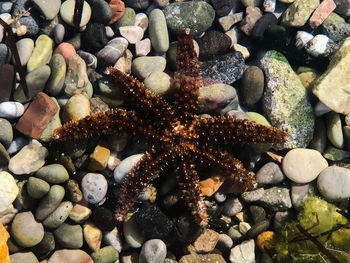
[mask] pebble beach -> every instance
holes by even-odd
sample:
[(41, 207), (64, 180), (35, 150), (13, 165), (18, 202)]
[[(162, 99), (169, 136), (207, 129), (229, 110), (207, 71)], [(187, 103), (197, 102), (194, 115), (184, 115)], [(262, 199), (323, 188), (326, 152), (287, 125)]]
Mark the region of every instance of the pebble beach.
[[(167, 0), (84, 0), (79, 28), (74, 23), (75, 0), (17, 0), (0, 2), (0, 18), (11, 27), (28, 90), (25, 95), (7, 31), (0, 25), (0, 263), (197, 263), (350, 262), (350, 45), (350, 2), (346, 0), (224, 0), (197, 1)], [(204, 118), (224, 116), (251, 120), (263, 125), (275, 127), (288, 134), (286, 141), (278, 144), (229, 145), (227, 150), (255, 175), (256, 187), (243, 193), (236, 191), (234, 183), (215, 167), (199, 169), (200, 187), (207, 206), (209, 225), (204, 230), (195, 223), (181, 196), (172, 167), (160, 172), (142, 192), (124, 222), (116, 223), (113, 217), (113, 204), (125, 179), (147, 150), (145, 135), (118, 135), (114, 134), (56, 143), (53, 139), (54, 130), (69, 122), (110, 109), (126, 107), (122, 90), (105, 76), (105, 69), (112, 66), (138, 79), (148, 90), (169, 101), (173, 100), (176, 63), (177, 38), (184, 28), (189, 28), (194, 38), (194, 47), (200, 62), (199, 115)]]

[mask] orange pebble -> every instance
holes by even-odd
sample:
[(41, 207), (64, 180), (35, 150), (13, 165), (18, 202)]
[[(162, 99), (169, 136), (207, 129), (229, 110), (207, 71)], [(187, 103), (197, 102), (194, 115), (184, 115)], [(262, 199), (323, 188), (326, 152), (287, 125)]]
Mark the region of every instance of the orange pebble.
[(67, 65), (68, 65), (70, 59), (75, 53), (76, 55), (76, 51), (73, 45), (69, 43), (65, 42), (64, 42), (57, 46), (54, 53), (58, 53), (62, 55), (63, 56), (65, 60)]
[(0, 221), (0, 262), (3, 263), (10, 263), (9, 252), (9, 250), (7, 245), (7, 241), (10, 236), (8, 232), (7, 232), (5, 228)]
[(112, 17), (109, 23), (110, 24), (112, 24), (119, 20), (124, 14), (125, 10), (125, 6), (124, 2), (123, 2), (119, 0), (111, 0), (109, 4), (112, 10)]
[(273, 242), (275, 235), (276, 234), (272, 231), (265, 231), (263, 232), (257, 236), (256, 245), (257, 243), (257, 245), (261, 251), (261, 252), (265, 252), (273, 249)]

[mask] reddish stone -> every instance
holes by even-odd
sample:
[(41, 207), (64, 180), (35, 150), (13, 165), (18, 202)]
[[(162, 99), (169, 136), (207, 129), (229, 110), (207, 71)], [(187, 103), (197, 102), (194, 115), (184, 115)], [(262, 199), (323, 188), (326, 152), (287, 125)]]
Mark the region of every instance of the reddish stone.
[(76, 55), (76, 51), (73, 45), (67, 42), (64, 42), (57, 46), (57, 47), (54, 52), (54, 53), (58, 53), (62, 55), (63, 56), (65, 60), (67, 65), (68, 65), (70, 59), (75, 53)]
[(42, 133), (49, 123), (58, 110), (58, 108), (54, 101), (47, 95), (43, 92), (39, 92), (30, 104), (25, 112), (16, 125), (16, 129), (22, 133), (30, 137), (35, 139), (39, 139)]
[(315, 28), (321, 25), (325, 20), (332, 12), (336, 7), (336, 5), (333, 0), (325, 0), (321, 2), (312, 15), (309, 21), (311, 28)]
[(112, 14), (113, 14), (111, 19), (109, 23), (110, 24), (112, 24), (119, 20), (124, 14), (125, 10), (125, 6), (124, 2), (123, 2), (119, 0), (111, 0), (109, 4), (112, 10)]
[(15, 73), (14, 68), (12, 65), (8, 64), (5, 64), (0, 66), (0, 73), (1, 87), (0, 98), (0, 102), (9, 101), (11, 94), (12, 88), (13, 90), (14, 85), (15, 77), (14, 79)]

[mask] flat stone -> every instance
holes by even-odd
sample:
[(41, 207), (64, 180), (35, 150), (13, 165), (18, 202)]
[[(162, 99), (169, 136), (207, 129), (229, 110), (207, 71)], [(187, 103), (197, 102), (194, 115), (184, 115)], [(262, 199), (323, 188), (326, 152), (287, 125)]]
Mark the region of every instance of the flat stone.
[(9, 173), (5, 171), (0, 171), (0, 213), (7, 209), (13, 202), (16, 198), (19, 192), (19, 190), (13, 176)]
[(28, 61), (27, 68), (28, 72), (32, 71), (37, 68), (44, 65), (48, 64), (51, 58), (53, 50), (54, 42), (51, 38), (46, 35), (43, 34), (39, 36), (35, 42), (35, 46), (32, 54)]
[(255, 246), (254, 239), (250, 239), (250, 240), (243, 241), (242, 243), (232, 248), (230, 252), (230, 261), (233, 263), (254, 263), (255, 261)]
[(289, 189), (280, 187), (271, 187), (273, 188), (265, 189), (263, 197), (258, 201), (273, 211), (283, 211), (288, 209), (292, 207), (291, 199), (290, 198)]
[(11, 236), (13, 237), (17, 244), (23, 247), (32, 247), (36, 245), (43, 239), (44, 233), (44, 229), (42, 224), (36, 221), (32, 213), (33, 212), (21, 212), (16, 215), (12, 223), (11, 228)]
[(78, 249), (63, 249), (59, 250), (56, 250), (49, 259), (47, 263), (63, 263), (61, 262), (68, 263), (94, 263), (93, 259), (87, 253), (82, 250)]
[(45, 159), (48, 154), (48, 150), (41, 144), (36, 140), (32, 140), (29, 144), (25, 146), (14, 156), (10, 159), (8, 168), (12, 172), (19, 175), (22, 174), (29, 174), (34, 172), (41, 168), (45, 164)]
[(16, 42), (16, 45), (20, 59), (22, 67), (23, 66), (27, 65), (28, 62), (32, 54), (34, 47), (34, 42), (32, 39), (28, 38), (24, 38)]
[(16, 125), (16, 129), (26, 135), (34, 139), (39, 139), (42, 133), (46, 127), (58, 110), (58, 108), (54, 101), (48, 96), (45, 93), (39, 92), (27, 109), (24, 114), (19, 120)]

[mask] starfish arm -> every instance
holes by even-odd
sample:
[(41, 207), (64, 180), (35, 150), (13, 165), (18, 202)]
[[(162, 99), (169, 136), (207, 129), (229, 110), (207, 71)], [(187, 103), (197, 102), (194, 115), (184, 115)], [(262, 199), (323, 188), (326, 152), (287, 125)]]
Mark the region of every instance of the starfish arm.
[(276, 128), (263, 125), (257, 123), (246, 119), (238, 119), (230, 117), (216, 117), (214, 118), (198, 119), (193, 123), (193, 128), (198, 136), (198, 140), (209, 144), (226, 143), (254, 144), (259, 143), (279, 143), (284, 142), (287, 136), (287, 133), (283, 132)]
[(212, 147), (205, 147), (205, 149), (202, 149), (191, 144), (189, 144), (188, 147), (192, 152), (196, 154), (197, 158), (202, 162), (205, 160), (212, 164), (218, 165), (229, 171), (230, 171), (230, 175), (234, 181), (243, 191), (254, 188), (256, 183), (252, 173), (245, 169), (241, 162), (226, 151), (220, 149), (216, 149)]
[(201, 84), (200, 79), (199, 73), (200, 71), (198, 58), (195, 52), (193, 43), (193, 39), (189, 29), (184, 29), (180, 35), (178, 40), (177, 47), (177, 71), (174, 76), (175, 87), (174, 100), (173, 104), (177, 110), (181, 112), (182, 116), (185, 113), (196, 114), (198, 107), (198, 103), (199, 89)]
[[(165, 119), (169, 120), (173, 118), (174, 112), (172, 108), (165, 100), (149, 91), (141, 82), (134, 78), (126, 74), (115, 68), (108, 68), (106, 71), (107, 76), (111, 78), (114, 83), (120, 84), (124, 94), (126, 98), (133, 106), (139, 113), (144, 115), (145, 119), (150, 116), (155, 119), (161, 122), (159, 125), (164, 124)], [(157, 125), (157, 122), (154, 124)]]
[(165, 152), (160, 154), (154, 150), (151, 153), (147, 152), (138, 162), (132, 169), (124, 182), (122, 187), (115, 207), (114, 218), (119, 221), (124, 220), (131, 207), (133, 206), (143, 189), (147, 186), (154, 176), (168, 164), (169, 159), (171, 155), (171, 152), (165, 153)]
[(175, 168), (175, 172), (179, 187), (181, 191), (186, 204), (190, 208), (193, 215), (196, 221), (199, 225), (203, 227), (207, 226), (208, 222), (206, 208), (199, 184), (199, 178), (195, 169), (195, 165), (189, 162), (190, 158), (189, 156), (180, 155), (179, 159), (180, 159), (178, 163)]
[(119, 109), (110, 110), (87, 116), (79, 120), (67, 123), (61, 127), (57, 128), (54, 132), (53, 136), (54, 140), (59, 141), (77, 140), (78, 139), (89, 137), (115, 133), (118, 134), (135, 134), (138, 132), (145, 132), (146, 130), (145, 124), (143, 120), (137, 116), (136, 111), (127, 111)]

